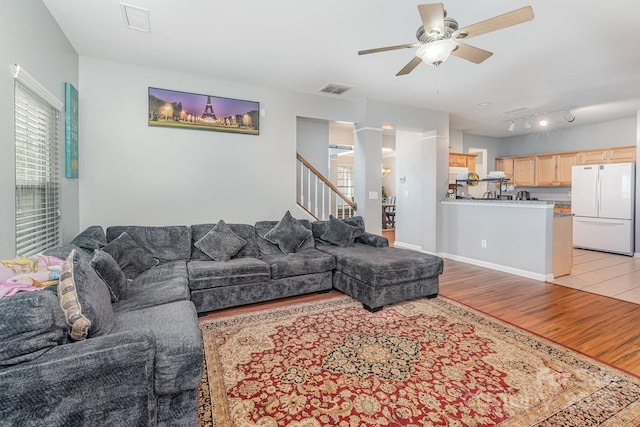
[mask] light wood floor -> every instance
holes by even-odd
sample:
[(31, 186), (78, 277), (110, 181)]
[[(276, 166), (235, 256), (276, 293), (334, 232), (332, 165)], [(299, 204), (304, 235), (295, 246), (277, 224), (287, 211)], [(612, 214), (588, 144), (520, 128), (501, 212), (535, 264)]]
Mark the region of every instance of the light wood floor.
[[(444, 296), (530, 331), (617, 367), (640, 376), (640, 305), (554, 284), (542, 282), (451, 260), (445, 260), (445, 268), (440, 280), (440, 295)], [(333, 289), (329, 294), (314, 294), (219, 311), (211, 313), (202, 319), (214, 318), (302, 302), (313, 301), (343, 295)]]
[(554, 279), (553, 283), (602, 295), (640, 304), (640, 258), (579, 249), (574, 249), (573, 256), (573, 267), (570, 275)]

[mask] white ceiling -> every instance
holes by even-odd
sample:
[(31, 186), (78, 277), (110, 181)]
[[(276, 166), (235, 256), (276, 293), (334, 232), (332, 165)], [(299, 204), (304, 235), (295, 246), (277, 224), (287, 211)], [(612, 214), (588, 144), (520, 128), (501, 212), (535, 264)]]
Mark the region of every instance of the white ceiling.
[[(635, 116), (640, 106), (640, 0), (482, 0), (449, 0), (444, 4), (449, 16), (457, 20), (461, 28), (530, 4), (535, 16), (533, 21), (470, 39), (465, 43), (494, 52), (493, 57), (478, 65), (453, 56), (439, 67), (422, 64), (407, 76), (394, 76), (413, 56), (413, 48), (360, 56), (356, 55), (359, 50), (416, 42), (415, 32), (421, 24), (416, 0), (255, 0), (233, 1), (199, 0), (127, 0), (128, 4), (149, 9), (151, 32), (147, 33), (125, 28), (119, 0), (42, 0), (80, 55), (210, 76), (304, 93), (315, 93), (328, 82), (354, 86), (340, 97), (346, 99), (368, 98), (444, 111), (451, 113), (451, 127), (475, 134), (500, 137), (535, 131), (525, 131), (519, 119), (514, 133), (507, 132), (507, 121), (529, 114), (570, 108), (577, 119), (569, 125), (560, 114), (553, 115), (551, 127), (568, 126)], [(526, 112), (506, 113), (524, 107)]]

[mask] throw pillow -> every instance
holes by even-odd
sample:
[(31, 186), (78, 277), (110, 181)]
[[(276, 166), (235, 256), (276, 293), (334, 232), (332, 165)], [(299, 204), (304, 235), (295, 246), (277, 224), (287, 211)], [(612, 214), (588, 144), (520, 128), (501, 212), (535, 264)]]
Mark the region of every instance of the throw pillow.
[(95, 250), (94, 255), (91, 261), (92, 266), (98, 275), (105, 283), (109, 289), (111, 297), (111, 302), (117, 302), (126, 298), (127, 284), (126, 276), (114, 258), (108, 253), (103, 250)]
[(0, 322), (0, 367), (10, 366), (35, 359), (53, 347), (64, 343), (68, 328), (54, 292), (45, 289), (41, 291), (27, 292), (20, 292), (9, 297), (0, 299), (0, 311), (2, 318)]
[(247, 244), (246, 240), (240, 237), (235, 233), (231, 229), (223, 220), (220, 220), (204, 237), (197, 241), (194, 245), (212, 259), (216, 261), (228, 261), (236, 254)]
[(94, 249), (99, 249), (103, 247), (107, 244), (107, 241), (105, 233), (102, 227), (97, 225), (95, 226), (91, 226), (86, 229), (76, 236), (70, 243), (72, 245), (78, 246), (90, 254), (93, 254)]
[(124, 273), (127, 279), (133, 279), (143, 272), (154, 266), (158, 265), (159, 261), (150, 254), (143, 248), (127, 233), (123, 232), (121, 235), (103, 247), (103, 250), (111, 255), (116, 261)]
[(308, 229), (292, 216), (288, 210), (281, 220), (277, 223), (275, 227), (265, 234), (263, 238), (272, 243), (278, 245), (281, 251), (287, 254), (293, 253), (312, 235), (312, 231)]
[(69, 336), (74, 340), (82, 340), (86, 338), (108, 334), (114, 325), (114, 317), (111, 305), (110, 293), (106, 285), (91, 266), (90, 261), (73, 250), (63, 265), (61, 277), (58, 286), (58, 298), (66, 320), (70, 327)]
[(337, 219), (330, 214), (329, 222), (325, 229), (324, 233), (322, 234), (321, 239), (341, 247), (352, 245), (355, 239), (354, 235), (358, 230), (357, 228)]
[(341, 221), (349, 225), (356, 227), (357, 229), (354, 234), (354, 239), (361, 236), (366, 232), (363, 218), (360, 216), (353, 216), (355, 217), (343, 218)]

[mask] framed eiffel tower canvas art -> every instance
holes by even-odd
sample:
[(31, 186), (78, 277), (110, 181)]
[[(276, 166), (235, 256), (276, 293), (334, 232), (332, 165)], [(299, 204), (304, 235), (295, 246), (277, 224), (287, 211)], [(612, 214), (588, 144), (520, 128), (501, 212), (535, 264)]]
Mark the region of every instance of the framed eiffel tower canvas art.
[(163, 89), (149, 87), (148, 92), (149, 101), (148, 118), (149, 126), (157, 126), (228, 132), (252, 135), (259, 135), (259, 121), (260, 111), (259, 102), (228, 98)]

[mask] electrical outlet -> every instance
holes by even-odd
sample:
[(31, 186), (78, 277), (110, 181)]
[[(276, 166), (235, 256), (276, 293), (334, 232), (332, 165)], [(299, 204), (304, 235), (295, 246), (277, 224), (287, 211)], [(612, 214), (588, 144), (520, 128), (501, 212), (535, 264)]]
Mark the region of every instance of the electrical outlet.
[(483, 248), (487, 248), (487, 241), (485, 240), (481, 240), (481, 247)]

